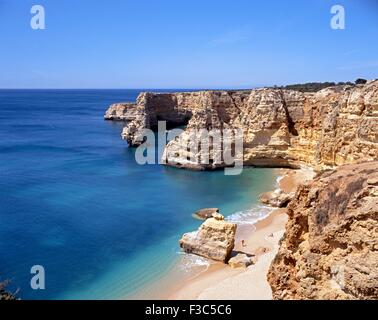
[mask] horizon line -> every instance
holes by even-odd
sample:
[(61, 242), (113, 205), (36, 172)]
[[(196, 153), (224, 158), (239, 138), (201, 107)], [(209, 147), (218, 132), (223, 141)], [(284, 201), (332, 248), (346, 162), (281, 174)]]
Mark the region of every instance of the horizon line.
[[(327, 80), (323, 81), (317, 81), (293, 82), (282, 84), (266, 84), (262, 85), (262, 84), (251, 86), (241, 85), (240, 87), (232, 86), (228, 87), (224, 86), (218, 87), (154, 87), (156, 88), (150, 87), (131, 88), (113, 87), (104, 88), (96, 87), (90, 88), (86, 87), (82, 88), (65, 88), (61, 87), (45, 88), (42, 87), (38, 88), (29, 87), (31, 88), (21, 88), (14, 87), (10, 88), (0, 88), (0, 90), (249, 90), (261, 88), (272, 87), (281, 87), (293, 85), (299, 85), (319, 83), (335, 83), (335, 84), (351, 82), (354, 84), (355, 80), (348, 80), (340, 81)], [(374, 79), (366, 79), (369, 80), (377, 80), (376, 78)]]
[(227, 87), (211, 88), (207, 87), (187, 88), (179, 88), (181, 87), (173, 88), (120, 88), (0, 88), (0, 90), (249, 90), (257, 88), (270, 87), (272, 86), (255, 86), (253, 87), (239, 88)]

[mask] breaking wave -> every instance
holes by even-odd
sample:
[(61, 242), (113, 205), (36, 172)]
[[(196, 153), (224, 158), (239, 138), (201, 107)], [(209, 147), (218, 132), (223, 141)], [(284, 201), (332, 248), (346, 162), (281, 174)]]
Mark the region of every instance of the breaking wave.
[(226, 216), (226, 220), (240, 225), (245, 224), (254, 224), (259, 221), (267, 217), (274, 209), (274, 208), (266, 206), (260, 205), (256, 205), (258, 206), (255, 206), (250, 209), (237, 212), (234, 213), (227, 217)]
[(200, 256), (197, 256), (193, 254), (188, 254), (180, 252), (179, 254), (182, 255), (181, 262), (180, 260), (179, 267), (183, 272), (188, 273), (193, 273), (194, 269), (195, 269), (199, 268), (196, 270), (201, 272), (206, 271), (209, 267), (211, 263), (210, 260)]
[(278, 176), (276, 179), (276, 186), (278, 189), (281, 181), (284, 177), (285, 176)]

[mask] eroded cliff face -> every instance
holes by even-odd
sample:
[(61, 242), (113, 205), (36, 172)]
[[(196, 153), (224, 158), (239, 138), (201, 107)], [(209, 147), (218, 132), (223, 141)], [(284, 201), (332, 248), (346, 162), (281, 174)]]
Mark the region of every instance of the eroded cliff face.
[(125, 126), (122, 133), (122, 138), (126, 140), (130, 146), (137, 146), (143, 143), (143, 129), (148, 129), (157, 130), (158, 126), (158, 121), (166, 121), (167, 128), (169, 128), (187, 125), (193, 114), (197, 109), (202, 108), (207, 105), (207, 95), (201, 92), (194, 92), (192, 93), (176, 93), (172, 94), (156, 93), (141, 93), (138, 97), (134, 108), (136, 115), (135, 119)]
[[(295, 91), (274, 89), (260, 89), (249, 91), (210, 91), (164, 94), (144, 93), (138, 96), (135, 119), (124, 128), (122, 135), (133, 147), (143, 143), (143, 128), (156, 129), (158, 120), (167, 120), (168, 127), (186, 125), (185, 132), (178, 138), (167, 144), (164, 154), (167, 164), (194, 169), (212, 169), (228, 166), (222, 159), (218, 162), (214, 161), (223, 150), (214, 148), (209, 151), (192, 149), (190, 144), (198, 135), (198, 130), (205, 129), (210, 130), (241, 129), (243, 133), (243, 149), (242, 160), (245, 165), (292, 167), (307, 165), (319, 170), (349, 163), (378, 159), (378, 81), (372, 81), (365, 85), (331, 87), (315, 93), (303, 93)], [(210, 163), (202, 163), (202, 159), (211, 159)]]
[(378, 161), (353, 165), (347, 165), (339, 167), (333, 171), (323, 173), (312, 182), (299, 188), (294, 198), (289, 205), (288, 210), (289, 219), (286, 228), (286, 233), (281, 242), (279, 251), (270, 268), (268, 278), (275, 299), (378, 299)]

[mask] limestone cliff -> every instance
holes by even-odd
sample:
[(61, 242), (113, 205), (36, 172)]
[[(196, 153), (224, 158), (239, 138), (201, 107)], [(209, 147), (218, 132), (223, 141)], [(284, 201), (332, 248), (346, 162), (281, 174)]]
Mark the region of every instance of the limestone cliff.
[[(202, 149), (193, 151), (189, 147), (198, 129), (242, 129), (244, 134), (243, 161), (244, 165), (298, 167), (302, 165), (308, 165), (320, 170), (344, 164), (378, 159), (378, 81), (372, 81), (364, 85), (352, 86), (337, 86), (324, 89), (316, 93), (303, 93), (295, 91), (276, 89), (259, 89), (248, 91), (207, 91), (165, 94), (143, 93), (137, 98), (135, 117), (123, 130), (122, 137), (128, 141), (131, 146), (137, 146), (143, 142), (143, 128), (156, 129), (159, 120), (166, 120), (169, 127), (186, 125), (186, 129), (180, 138), (169, 142), (164, 153), (168, 165), (176, 165), (182, 167), (198, 169), (212, 169), (227, 166), (222, 160), (218, 163), (201, 163), (201, 159), (207, 159)], [(211, 149), (209, 159), (215, 159), (215, 153), (223, 150)]]
[(270, 268), (268, 279), (272, 288), (274, 298), (279, 299), (378, 299), (378, 161), (354, 165), (347, 165), (339, 167), (334, 171), (325, 172), (309, 184), (300, 186), (288, 208), (289, 219), (286, 228), (286, 233), (281, 242), (279, 251)]

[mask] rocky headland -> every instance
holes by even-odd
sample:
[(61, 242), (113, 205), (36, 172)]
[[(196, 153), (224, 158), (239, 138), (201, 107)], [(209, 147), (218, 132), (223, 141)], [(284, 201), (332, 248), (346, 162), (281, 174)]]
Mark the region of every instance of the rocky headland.
[(132, 146), (137, 146), (143, 143), (143, 128), (149, 128), (155, 130), (160, 119), (166, 121), (168, 127), (187, 126), (179, 138), (169, 142), (165, 149), (164, 156), (168, 165), (194, 169), (214, 169), (227, 166), (223, 160), (214, 163), (215, 155), (219, 150), (210, 150), (210, 163), (201, 163), (205, 150), (198, 150), (196, 155), (188, 147), (190, 141), (199, 129), (242, 129), (244, 134), (243, 159), (244, 165), (283, 167), (297, 168), (304, 165), (309, 166), (319, 171), (344, 164), (375, 160), (378, 153), (378, 81), (371, 81), (366, 84), (353, 86), (347, 85), (330, 87), (314, 93), (270, 88), (259, 89), (248, 91), (210, 91), (171, 93), (141, 93), (134, 104), (128, 104), (126, 108), (113, 106), (107, 113), (107, 118), (121, 114), (126, 110), (134, 110), (126, 112), (131, 120), (124, 127), (122, 137)]

